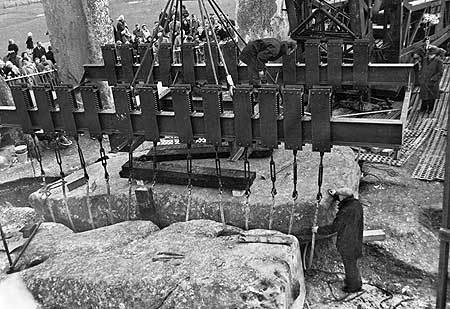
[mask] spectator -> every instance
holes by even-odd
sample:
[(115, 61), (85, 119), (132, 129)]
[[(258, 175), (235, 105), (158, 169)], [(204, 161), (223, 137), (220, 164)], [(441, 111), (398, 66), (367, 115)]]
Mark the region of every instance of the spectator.
[(126, 43), (130, 41), (131, 39), (131, 35), (123, 15), (120, 15), (117, 20), (118, 20), (117, 27), (117, 31), (120, 36), (120, 40), (124, 43)]
[(18, 47), (16, 43), (15, 43), (13, 39), (9, 39), (9, 41), (7, 42), (9, 42), (7, 50), (8, 50), (8, 54), (11, 54), (9, 53), (13, 52), (17, 54), (18, 54)]
[(186, 35), (190, 35), (191, 33), (191, 28), (190, 30), (191, 26), (190, 23), (188, 19), (183, 19), (182, 26), (182, 30)]
[(5, 67), (5, 62), (2, 60), (0, 60), (0, 77), (1, 75), (4, 79), (6, 77), (4, 69)]
[(33, 60), (37, 58), (40, 59), (41, 59), (42, 56), (46, 54), (46, 50), (45, 49), (41, 44), (42, 43), (38, 41), (36, 44), (38, 45), (33, 49)]
[(421, 110), (428, 113), (432, 112), (434, 108), (435, 100), (439, 98), (439, 86), (440, 80), (443, 74), (443, 64), (441, 59), (437, 56), (440, 52), (439, 48), (433, 46), (429, 48), (426, 58), (422, 62), (422, 68), (419, 79), (420, 85), (420, 98), (422, 99)]
[(16, 66), (10, 61), (6, 61), (4, 69), (4, 72), (7, 78), (12, 78), (17, 77), (21, 75), (20, 72), (19, 68)]
[(182, 9), (181, 12), (182, 18), (187, 18), (189, 17), (189, 13), (185, 5), (182, 5)]
[(27, 37), (26, 43), (26, 47), (28, 51), (29, 54), (32, 54), (34, 48), (34, 44), (32, 36), (32, 32), (28, 32)]
[(43, 66), (45, 71), (52, 70), (54, 68), (53, 65), (52, 61), (48, 60), (44, 54), (41, 58), (41, 63)]
[(137, 40), (139, 38), (143, 39), (144, 37), (142, 29), (141, 29), (139, 24), (135, 24), (135, 29), (133, 31), (133, 35), (135, 36), (135, 40)]
[(142, 28), (142, 31), (145, 42), (150, 42), (152, 38), (151, 37), (152, 35), (150, 31), (147, 27), (146, 24), (143, 24), (141, 28)]
[(40, 60), (40, 58), (36, 58), (38, 57), (34, 58), (34, 62), (37, 70), (39, 72), (43, 72), (44, 70), (45, 69)]
[(55, 61), (54, 54), (52, 48), (52, 46), (48, 46), (48, 50), (46, 54), (45, 55), (46, 59), (52, 62), (53, 65), (57, 64), (56, 63), (56, 59)]

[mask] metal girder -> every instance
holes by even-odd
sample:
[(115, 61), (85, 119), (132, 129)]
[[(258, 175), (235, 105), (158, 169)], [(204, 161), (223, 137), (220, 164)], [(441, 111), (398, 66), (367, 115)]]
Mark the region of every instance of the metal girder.
[[(132, 128), (134, 136), (144, 136), (148, 140), (155, 140), (157, 136), (149, 132), (157, 127), (159, 136), (178, 136), (180, 126), (189, 125), (190, 131), (186, 139), (191, 140), (195, 138), (208, 136), (205, 113), (201, 112), (190, 112), (182, 113), (187, 120), (186, 125), (176, 120), (175, 112), (155, 110), (154, 100), (141, 101), (141, 110), (129, 110), (129, 119), (131, 126), (118, 126), (118, 119), (115, 110), (98, 110), (98, 93), (95, 86), (83, 86), (83, 100), (84, 108), (75, 108), (74, 97), (69, 95), (56, 98), (60, 109), (49, 109), (54, 129), (58, 131), (66, 130), (66, 119), (68, 114), (61, 112), (61, 108), (68, 108), (72, 113), (77, 132), (88, 132), (95, 135), (104, 134), (122, 133), (127, 128)], [(330, 118), (330, 143), (334, 145), (395, 147), (401, 147), (403, 122), (399, 120), (348, 119)], [(254, 117), (251, 107), (251, 98), (253, 89), (248, 87), (237, 87), (235, 97), (242, 98), (242, 109), (238, 103), (234, 112), (220, 113), (220, 124), (220, 136), (226, 140), (241, 139), (241, 145), (247, 145), (252, 141), (262, 141), (261, 131), (262, 121), (259, 117)], [(310, 117), (301, 115), (301, 100), (303, 88), (282, 88), (281, 92), (286, 98), (286, 111), (298, 112), (298, 115), (280, 115), (276, 122), (276, 135), (279, 142), (286, 140), (290, 148), (296, 148), (300, 149), (302, 144), (313, 142), (312, 122)], [(39, 111), (35, 108), (18, 109), (10, 106), (0, 106), (0, 126), (11, 126), (20, 127), (27, 114), (30, 121), (29, 127), (35, 130), (43, 129)], [(125, 100), (119, 104), (128, 105), (129, 101), (125, 96), (117, 96), (115, 100)], [(149, 88), (149, 94), (154, 94), (154, 87), (150, 85), (148, 87), (140, 86), (140, 92), (145, 88)], [(16, 102), (18, 90), (12, 93)], [(26, 94), (29, 89), (25, 88), (21, 91)], [(49, 100), (53, 100), (52, 96), (44, 96)], [(44, 101), (39, 104), (54, 104)], [(153, 107), (143, 107), (151, 103)], [(244, 129), (241, 124), (246, 124)], [(151, 110), (150, 116), (147, 110)], [(183, 91), (181, 95), (186, 96)], [(184, 99), (185, 104), (189, 103)]]
[[(407, 85), (409, 76), (413, 71), (413, 64), (408, 63), (404, 64), (382, 64), (368, 63), (367, 82), (369, 86), (380, 85)], [(104, 66), (100, 65), (90, 65), (83, 66), (87, 74), (86, 78), (92, 81), (108, 80), (107, 73)], [(295, 66), (295, 81), (294, 83), (290, 74), (286, 84), (306, 85), (307, 81), (307, 68), (305, 64), (298, 62)], [(358, 83), (353, 79), (354, 67), (352, 64), (341, 64), (342, 77), (341, 80), (342, 85), (355, 85)], [(267, 71), (274, 77), (280, 72), (279, 77), (279, 83), (285, 84), (282, 73), (283, 67), (281, 63), (266, 64)], [(328, 77), (328, 69), (327, 64), (319, 64), (319, 83), (325, 85), (329, 84), (333, 79)], [(196, 80), (208, 80), (208, 74), (205, 65), (197, 64), (193, 66)], [(237, 65), (238, 79), (234, 81), (238, 84), (248, 82), (248, 74), (246, 65)], [(219, 83), (226, 84), (226, 76), (224, 67), (218, 64), (218, 75)], [(171, 66), (170, 76), (175, 77), (178, 71), (183, 70), (182, 66), (176, 64)], [(155, 65), (153, 76), (155, 80), (163, 80), (160, 74), (159, 66)], [(116, 65), (117, 79), (121, 80), (124, 76), (121, 65)], [(141, 73), (136, 80), (141, 82), (144, 81), (144, 77)], [(138, 65), (134, 65), (134, 72), (138, 70)]]

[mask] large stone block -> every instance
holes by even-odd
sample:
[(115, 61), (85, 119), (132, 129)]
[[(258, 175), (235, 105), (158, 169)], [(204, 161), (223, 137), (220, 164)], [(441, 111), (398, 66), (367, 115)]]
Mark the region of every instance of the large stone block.
[[(277, 194), (275, 198), (275, 210), (273, 218), (273, 229), (286, 233), (288, 231), (291, 209), (294, 205), (294, 217), (292, 233), (297, 235), (302, 228), (312, 227), (318, 189), (318, 176), (319, 154), (310, 152), (310, 147), (305, 147), (304, 151), (298, 153), (298, 199), (294, 203), (292, 198), (293, 184), (292, 176), (293, 172), (292, 162), (293, 158), (292, 152), (282, 149), (274, 151), (274, 158), (276, 165), (276, 184)], [(269, 170), (269, 159), (250, 159), (250, 170), (256, 172), (256, 178), (251, 187), (251, 193), (249, 201), (250, 212), (249, 229), (268, 228), (270, 210), (272, 205), (271, 190), (272, 186)], [(358, 166), (354, 159), (353, 151), (347, 147), (333, 147), (332, 153), (325, 153), (322, 193), (328, 188), (351, 187), (357, 195), (359, 185), (360, 171)], [(155, 201), (157, 216), (151, 220), (159, 226), (163, 227), (175, 222), (184, 221), (185, 217), (188, 198), (186, 187), (172, 185), (156, 184), (153, 197)], [(192, 195), (192, 202), (189, 218), (194, 219), (208, 219), (220, 221), (218, 189), (194, 188)], [(226, 223), (241, 228), (245, 228), (245, 198), (241, 196), (236, 197), (229, 191), (224, 191), (222, 198)], [(335, 213), (329, 209), (329, 204), (324, 202), (319, 209), (319, 225), (325, 225), (333, 221)], [(243, 161), (234, 163), (222, 159), (222, 168), (243, 169)], [(203, 160), (199, 162), (193, 161), (193, 165), (214, 166), (214, 160)]]
[[(30, 195), (30, 204), (48, 221), (56, 221), (70, 227), (69, 213), (77, 231), (82, 231), (111, 224), (111, 217), (114, 222), (126, 220), (128, 211), (128, 180), (119, 178), (118, 172), (127, 158), (126, 153), (107, 160), (111, 179), (111, 196), (107, 197), (103, 169), (99, 162), (88, 167), (91, 183), (90, 197), (88, 205), (86, 201), (86, 190), (84, 186), (68, 193), (68, 214), (60, 187), (54, 190), (48, 196), (39, 191)], [(273, 220), (273, 229), (284, 232), (288, 231), (291, 210), (294, 206), (294, 215), (293, 234), (297, 234), (301, 229), (312, 225), (316, 202), (319, 155), (310, 151), (310, 146), (298, 154), (298, 188), (299, 196), (294, 205), (292, 198), (293, 183), (292, 178), (292, 152), (281, 149), (274, 152), (277, 173), (275, 205)], [(249, 229), (268, 228), (270, 210), (272, 205), (269, 166), (269, 158), (250, 160), (251, 170), (256, 172), (256, 178), (252, 185), (249, 203), (250, 212), (249, 221)], [(347, 147), (334, 147), (332, 152), (324, 155), (324, 172), (322, 193), (328, 188), (349, 187), (358, 192), (360, 172), (351, 149)], [(156, 210), (154, 217), (145, 217), (161, 227), (185, 220), (188, 197), (186, 186), (162, 184), (157, 183), (152, 192)], [(208, 219), (220, 222), (218, 189), (193, 187), (189, 218), (194, 219)], [(226, 223), (241, 228), (245, 228), (245, 197), (233, 195), (231, 191), (224, 191), (222, 197)], [(334, 214), (327, 203), (322, 203), (319, 212), (319, 225), (327, 224), (333, 220)], [(243, 161), (233, 162), (222, 159), (221, 164), (222, 168), (243, 169)], [(214, 167), (214, 159), (192, 161), (194, 165)], [(81, 170), (67, 177), (69, 182), (84, 175)], [(134, 193), (131, 200), (131, 211), (136, 208), (136, 203)], [(177, 163), (184, 166), (187, 162), (181, 161)], [(91, 220), (90, 213), (92, 214), (93, 224)]]
[[(121, 230), (130, 232), (141, 229), (146, 222), (140, 221), (125, 222), (100, 229), (69, 235), (63, 235), (57, 240), (50, 242), (38, 232), (27, 254), (28, 261), (35, 251), (47, 251), (36, 247), (47, 247), (54, 253), (37, 266), (24, 270), (21, 274), (34, 297), (46, 308), (220, 308), (289, 308), (296, 300), (298, 304), (304, 295), (304, 282), (300, 252), (297, 240), (293, 237), (276, 232), (281, 237), (289, 241), (285, 244), (255, 243), (241, 243), (239, 239), (241, 230), (227, 226), (225, 234), (222, 224), (207, 220), (197, 220), (184, 223), (178, 223), (157, 232), (136, 235), (123, 244), (116, 241), (129, 233), (118, 235), (114, 231), (118, 225)], [(248, 231), (248, 234), (267, 235), (258, 239), (265, 240), (275, 233), (261, 230)]]
[[(46, 221), (62, 223), (71, 229), (74, 224), (74, 230), (78, 232), (100, 227), (127, 220), (129, 211), (133, 215), (136, 204), (136, 200), (133, 193), (130, 200), (129, 192), (128, 179), (119, 178), (118, 173), (122, 165), (128, 158), (126, 154), (116, 155), (110, 153), (107, 168), (110, 175), (110, 187), (111, 195), (107, 195), (107, 187), (104, 176), (104, 169), (100, 162), (91, 165), (86, 168), (89, 176), (89, 196), (87, 196), (87, 191), (86, 184), (71, 191), (66, 190), (67, 202), (67, 207), (61, 187), (57, 187), (49, 191), (39, 190), (31, 194), (29, 198), (29, 203)], [(80, 170), (66, 177), (66, 181), (69, 183), (83, 177), (84, 171)]]

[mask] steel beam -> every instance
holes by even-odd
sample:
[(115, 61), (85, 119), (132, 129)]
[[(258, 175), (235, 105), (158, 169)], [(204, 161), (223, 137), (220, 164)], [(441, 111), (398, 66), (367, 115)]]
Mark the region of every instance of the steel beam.
[[(401, 146), (403, 125), (402, 121), (385, 119), (381, 120), (367, 119), (342, 119), (333, 117), (330, 121), (331, 132), (330, 141), (332, 145), (363, 146), (372, 146), (392, 148), (397, 148)], [(93, 125), (89, 122), (90, 117), (82, 109), (78, 109), (73, 112), (74, 119), (78, 132), (87, 132), (94, 134), (106, 134), (121, 133), (117, 127), (117, 117), (114, 111), (98, 111), (97, 114), (99, 126), (95, 128), (93, 132), (88, 132)], [(243, 131), (235, 130), (235, 118), (233, 113), (220, 114), (220, 122), (221, 136), (225, 139), (233, 139), (245, 133), (245, 144), (249, 144), (250, 140), (255, 141), (261, 141), (260, 118), (247, 118), (249, 126)], [(160, 136), (177, 136), (178, 132), (174, 112), (159, 111), (154, 114), (157, 120)], [(290, 132), (289, 141), (298, 140), (302, 144), (312, 142), (311, 118), (307, 116), (300, 118), (301, 126), (294, 132)], [(20, 127), (19, 117), (15, 108), (10, 106), (0, 106), (0, 126), (11, 127)], [(197, 138), (207, 136), (204, 113), (196, 112), (190, 114), (192, 129), (192, 137)], [(130, 113), (134, 136), (145, 135), (147, 126), (146, 118), (141, 111), (134, 111)], [(58, 111), (52, 111), (52, 117), (55, 130), (65, 130), (65, 124), (62, 113)], [(277, 136), (279, 141), (284, 141), (284, 131), (286, 127), (284, 123), (284, 117), (279, 117), (277, 121)], [(32, 127), (36, 130), (42, 129), (36, 116), (37, 110), (28, 110)], [(92, 104), (87, 102), (83, 103)]]
[[(414, 65), (409, 63), (401, 64), (382, 64), (368, 63), (367, 82), (368, 86), (385, 85), (402, 86), (408, 84), (408, 76), (413, 70)], [(306, 65), (298, 62), (295, 66), (295, 81), (293, 84), (292, 77), (294, 74), (287, 75), (288, 79), (284, 82), (283, 74), (279, 74), (279, 82), (282, 84), (288, 84), (307, 85)], [(102, 65), (94, 64), (84, 65), (87, 80), (96, 81), (108, 80), (108, 76), (106, 68)], [(342, 85), (357, 85), (357, 81), (354, 80), (354, 66), (351, 64), (341, 64), (342, 77), (341, 81)], [(160, 66), (156, 65), (153, 74), (155, 80), (165, 80), (168, 78), (163, 78), (160, 74), (168, 74), (173, 79), (177, 72), (182, 70), (182, 66), (176, 64), (171, 66), (169, 71), (166, 66), (164, 71), (160, 70)], [(319, 79), (318, 83), (321, 85), (330, 85), (334, 78), (328, 78), (328, 68), (327, 64), (320, 64), (318, 69), (319, 73)], [(196, 80), (207, 80), (209, 75), (205, 64), (194, 64), (194, 74)], [(248, 80), (247, 65), (237, 65), (237, 72), (238, 79), (233, 81), (237, 84), (240, 84)], [(274, 77), (279, 73), (283, 72), (283, 68), (281, 63), (266, 64), (267, 71)], [(219, 83), (226, 84), (226, 76), (224, 66), (220, 64), (217, 66)], [(115, 71), (117, 72), (117, 80), (122, 80), (126, 77), (121, 65), (116, 65)], [(138, 76), (137, 81), (143, 82), (145, 78), (142, 72)], [(133, 72), (136, 73), (139, 65), (133, 65)]]

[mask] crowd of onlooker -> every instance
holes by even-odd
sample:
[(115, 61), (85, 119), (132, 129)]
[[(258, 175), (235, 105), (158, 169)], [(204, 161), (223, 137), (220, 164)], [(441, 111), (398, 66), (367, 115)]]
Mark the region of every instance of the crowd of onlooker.
[[(158, 21), (154, 22), (151, 29), (145, 24), (135, 24), (134, 29), (130, 30), (123, 15), (120, 15), (117, 20), (117, 24), (113, 26), (116, 45), (129, 44), (133, 45), (137, 49), (138, 44), (147, 43), (152, 43), (153, 49), (156, 52), (159, 42), (164, 43), (173, 43), (174, 47), (173, 52), (173, 59), (174, 63), (180, 63), (180, 49), (182, 43), (195, 43), (201, 46), (207, 41), (207, 33), (212, 43), (217, 37), (217, 43), (222, 44), (232, 39), (236, 39), (236, 33), (233, 29), (236, 29), (235, 21), (226, 16), (222, 16), (220, 19), (212, 14), (203, 16), (203, 20), (195, 15), (189, 13), (183, 4), (181, 12), (174, 9), (168, 13), (161, 12)], [(203, 53), (201, 49), (197, 49), (199, 55), (201, 59)]]
[(55, 67), (56, 63), (51, 45), (46, 49), (38, 40), (35, 45), (31, 32), (29, 32), (25, 43), (27, 48), (23, 51), (20, 51), (18, 46), (13, 39), (10, 39), (7, 49), (7, 54), (0, 61), (0, 74), (3, 78), (8, 79), (41, 72), (53, 70)]

